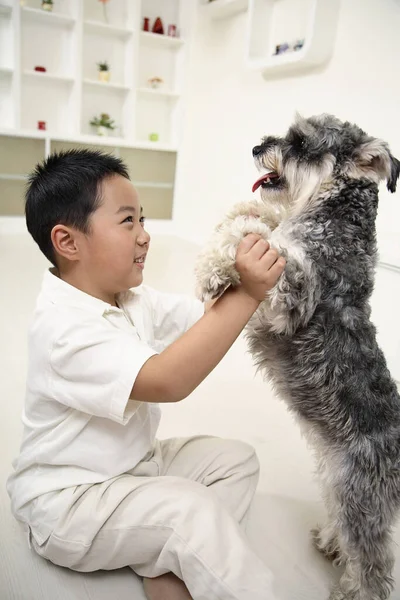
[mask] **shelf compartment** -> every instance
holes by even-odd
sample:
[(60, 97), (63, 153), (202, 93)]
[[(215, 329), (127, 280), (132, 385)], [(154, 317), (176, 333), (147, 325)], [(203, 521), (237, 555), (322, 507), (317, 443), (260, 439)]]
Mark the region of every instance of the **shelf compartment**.
[(0, 3), (0, 16), (11, 16), (12, 12), (12, 6), (4, 3)]
[(44, 158), (45, 144), (44, 139), (36, 139), (30, 136), (22, 135), (19, 137), (15, 137), (11, 134), (5, 133), (0, 135), (0, 166), (2, 174), (2, 179), (12, 181), (23, 181), (23, 176), (31, 171), (36, 164)]
[(22, 81), (21, 100), (21, 125), (23, 129), (37, 129), (38, 121), (46, 121), (46, 130), (42, 133), (53, 134), (59, 132), (73, 132), (76, 125), (76, 120), (71, 118), (73, 103), (73, 86), (69, 84), (65, 85), (58, 85), (58, 83), (66, 83), (58, 79), (56, 84), (48, 85), (44, 80), (39, 77), (24, 77)]

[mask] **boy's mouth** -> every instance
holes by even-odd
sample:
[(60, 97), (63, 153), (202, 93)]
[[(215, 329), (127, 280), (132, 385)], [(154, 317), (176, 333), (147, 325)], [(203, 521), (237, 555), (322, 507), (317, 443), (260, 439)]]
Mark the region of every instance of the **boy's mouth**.
[(143, 269), (144, 267), (145, 262), (146, 258), (146, 254), (143, 255), (134, 259), (134, 263), (140, 268)]

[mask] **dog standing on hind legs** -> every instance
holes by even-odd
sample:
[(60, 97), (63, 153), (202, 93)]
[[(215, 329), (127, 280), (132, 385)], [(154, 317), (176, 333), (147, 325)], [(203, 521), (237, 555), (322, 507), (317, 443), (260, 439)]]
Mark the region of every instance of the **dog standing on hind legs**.
[(239, 277), (235, 267), (236, 248), (247, 233), (258, 233), (287, 259), (285, 272), (247, 325), (247, 338), (255, 362), (293, 412), (316, 454), (318, 470), (330, 520), (324, 528), (313, 531), (314, 544), (328, 557), (344, 566), (344, 573), (329, 600), (387, 600), (393, 588), (392, 572), (394, 561), (390, 533), (400, 507), (400, 398), (376, 339), (375, 326), (371, 323), (369, 300), (373, 289), (376, 254), (375, 224), (378, 202), (378, 182), (386, 180), (389, 191), (394, 192), (400, 172), (400, 164), (383, 141), (370, 137), (357, 126), (328, 115), (304, 119), (299, 116), (284, 138), (266, 137), (252, 151), (260, 174), (252, 190), (261, 187), (261, 200), (243, 203), (235, 207), (216, 231), (209, 246), (200, 255), (196, 268), (198, 294), (203, 300), (217, 297), (230, 285), (239, 285)]

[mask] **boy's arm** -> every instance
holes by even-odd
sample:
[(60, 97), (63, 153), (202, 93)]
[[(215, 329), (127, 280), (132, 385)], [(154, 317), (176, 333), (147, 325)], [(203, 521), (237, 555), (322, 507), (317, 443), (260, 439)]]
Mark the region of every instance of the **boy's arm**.
[(235, 289), (229, 289), (221, 297), (193, 327), (160, 354), (152, 357), (145, 363), (137, 376), (131, 394), (132, 399), (147, 402), (176, 402), (185, 398), (199, 385), (221, 360), (232, 345), (266, 294), (275, 284), (284, 269), (284, 263), (275, 250), (269, 250), (268, 244), (257, 235), (249, 234), (240, 244), (237, 254), (236, 265), (241, 277), (241, 286)]

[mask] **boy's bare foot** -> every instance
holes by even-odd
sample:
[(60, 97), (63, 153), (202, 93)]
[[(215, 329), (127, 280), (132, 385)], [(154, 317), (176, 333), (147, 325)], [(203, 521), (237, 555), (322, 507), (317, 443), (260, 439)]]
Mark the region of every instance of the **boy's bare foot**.
[(167, 573), (167, 574), (154, 578), (144, 578), (143, 583), (146, 596), (148, 600), (192, 600), (192, 599), (183, 581), (182, 581), (172, 573)]

